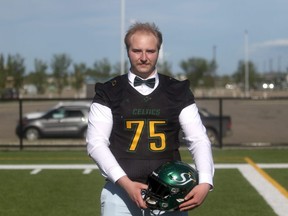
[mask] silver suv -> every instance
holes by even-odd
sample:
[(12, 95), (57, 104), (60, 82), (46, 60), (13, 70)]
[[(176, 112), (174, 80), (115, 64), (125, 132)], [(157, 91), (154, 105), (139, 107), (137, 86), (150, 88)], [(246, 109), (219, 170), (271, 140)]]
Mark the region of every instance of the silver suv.
[(38, 112), (30, 113), (26, 114), (16, 127), (16, 133), (19, 137), (23, 137), (29, 140), (36, 140), (42, 137), (78, 137), (82, 138), (86, 137), (87, 128), (88, 122), (88, 114), (90, 106), (90, 103), (82, 102), (61, 102), (54, 107), (46, 112)]

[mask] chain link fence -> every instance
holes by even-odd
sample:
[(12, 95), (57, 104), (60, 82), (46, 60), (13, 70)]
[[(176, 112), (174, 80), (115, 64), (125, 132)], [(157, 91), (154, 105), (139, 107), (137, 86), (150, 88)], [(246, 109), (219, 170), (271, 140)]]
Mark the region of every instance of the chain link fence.
[[(226, 115), (231, 117), (232, 122), (231, 133), (225, 137), (220, 136), (219, 143), (219, 147), (236, 147), (240, 146), (261, 147), (288, 147), (288, 138), (287, 134), (288, 128), (288, 97), (262, 99), (242, 98), (207, 98), (203, 97), (195, 99), (199, 108), (203, 108), (216, 115)], [(26, 113), (40, 111), (46, 111), (61, 101), (91, 101), (91, 98), (81, 99), (70, 98), (48, 99), (24, 99), (2, 100), (0, 104), (0, 149), (13, 149), (36, 148), (85, 148), (85, 138), (43, 138), (29, 142), (26, 138), (19, 138), (16, 134), (16, 126), (21, 116), (25, 115)]]

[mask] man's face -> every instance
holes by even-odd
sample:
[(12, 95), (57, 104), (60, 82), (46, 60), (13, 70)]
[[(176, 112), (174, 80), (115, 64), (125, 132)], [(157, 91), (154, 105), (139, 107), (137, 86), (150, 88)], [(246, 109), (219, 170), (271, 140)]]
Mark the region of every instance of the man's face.
[(135, 74), (143, 78), (146, 78), (150, 76), (154, 72), (158, 57), (157, 39), (156, 38), (153, 34), (144, 32), (137, 32), (131, 36), (130, 41), (130, 46), (128, 52), (128, 56), (130, 61), (131, 67), (131, 71)]

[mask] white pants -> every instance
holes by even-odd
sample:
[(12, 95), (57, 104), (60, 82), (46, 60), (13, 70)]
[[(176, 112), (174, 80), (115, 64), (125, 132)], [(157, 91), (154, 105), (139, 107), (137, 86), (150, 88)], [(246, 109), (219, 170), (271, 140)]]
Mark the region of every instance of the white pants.
[(188, 212), (182, 212), (178, 211), (172, 212), (160, 212), (152, 211), (148, 209), (143, 210), (143, 209), (138, 208), (136, 204), (132, 201), (125, 191), (119, 186), (111, 182), (107, 181), (107, 182), (102, 190), (101, 195), (101, 216), (153, 216), (157, 215), (166, 216), (188, 216)]

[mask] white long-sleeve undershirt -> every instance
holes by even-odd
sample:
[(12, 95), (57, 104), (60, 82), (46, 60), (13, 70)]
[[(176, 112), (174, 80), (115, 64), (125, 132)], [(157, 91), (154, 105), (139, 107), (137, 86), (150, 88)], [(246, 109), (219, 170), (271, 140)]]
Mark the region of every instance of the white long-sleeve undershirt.
[[(88, 126), (86, 141), (88, 154), (96, 163), (104, 176), (113, 182), (115, 182), (120, 178), (126, 174), (120, 166), (109, 148), (110, 143), (109, 138), (112, 130), (113, 120), (111, 109), (98, 103), (92, 103), (90, 108)], [(199, 183), (208, 183), (213, 186), (214, 165), (213, 162), (211, 148), (211, 144), (206, 134), (206, 130), (201, 121), (196, 104), (192, 104), (182, 110), (179, 116), (179, 121), (185, 136), (184, 138), (188, 148), (193, 158), (199, 174)], [(157, 87), (159, 80), (156, 72), (154, 76), (156, 79), (156, 84), (153, 90), (152, 88), (142, 85), (135, 89), (141, 93), (141, 89), (145, 95), (149, 94)], [(132, 80), (134, 80), (135, 75), (129, 72), (128, 76), (130, 85)]]

